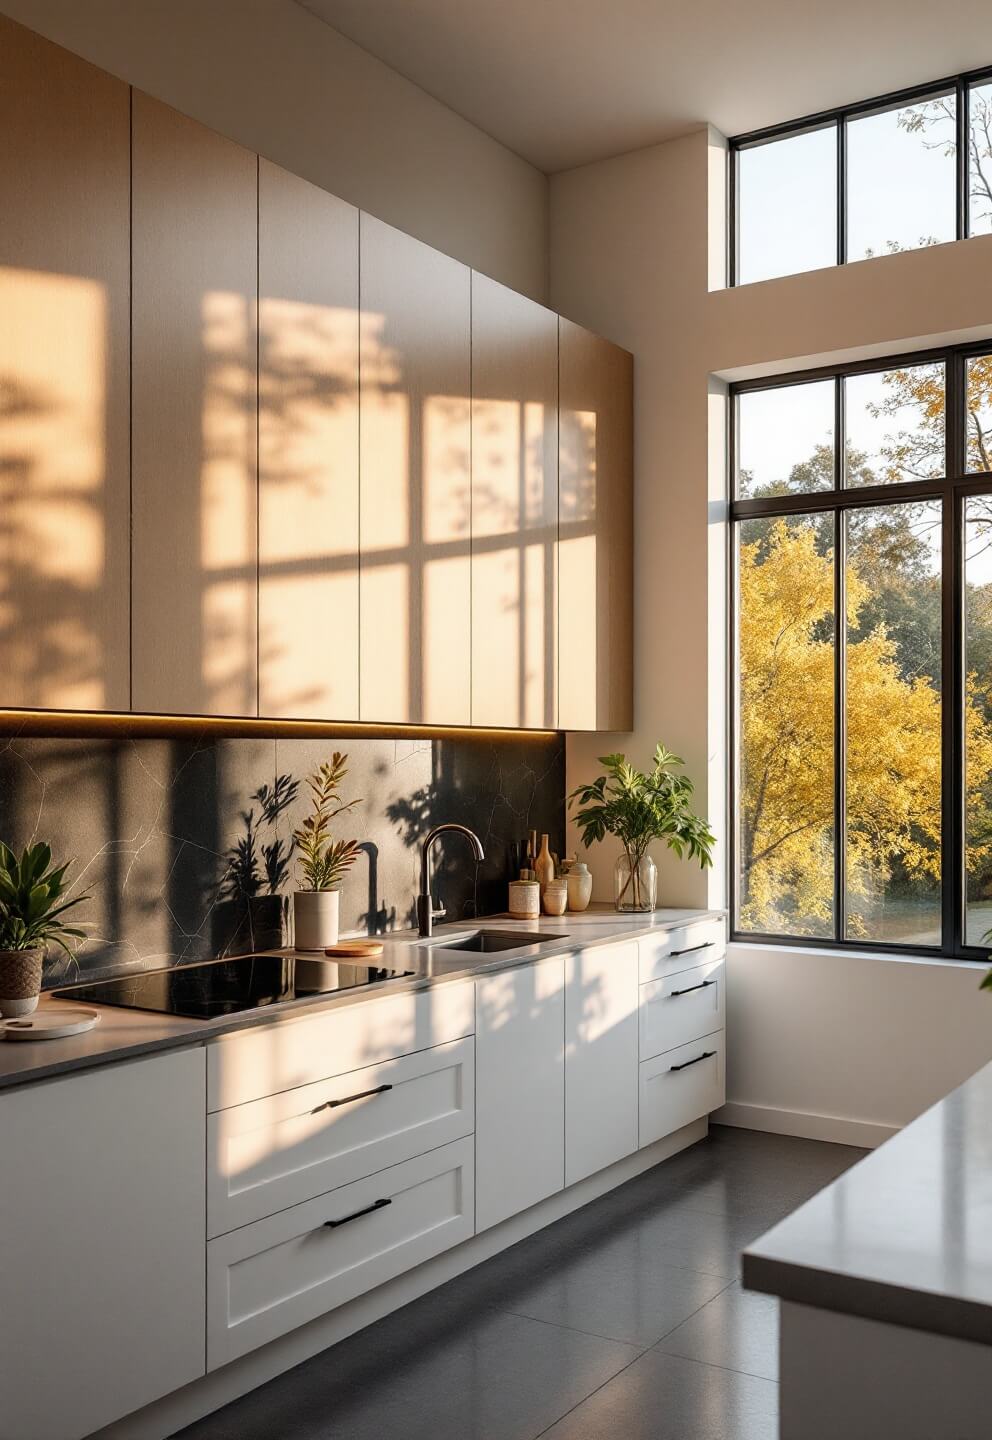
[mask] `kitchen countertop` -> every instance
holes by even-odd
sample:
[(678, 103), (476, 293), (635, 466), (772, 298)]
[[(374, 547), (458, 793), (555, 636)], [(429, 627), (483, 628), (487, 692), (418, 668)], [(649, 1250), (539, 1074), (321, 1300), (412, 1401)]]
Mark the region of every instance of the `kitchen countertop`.
[[(214, 1019), (192, 1019), (100, 1005), (101, 1023), (83, 1034), (58, 1040), (0, 1041), (0, 1089), (157, 1051), (195, 1044), (222, 1034), (260, 1024), (271, 1024), (342, 1006), (367, 1003), (389, 995), (496, 972), (582, 948), (634, 938), (703, 919), (723, 917), (723, 910), (659, 909), (649, 914), (620, 915), (607, 905), (593, 905), (585, 912), (535, 920), (513, 920), (504, 915), (436, 927), (433, 942), (422, 942), (412, 930), (379, 936), (386, 948), (379, 964), (416, 973), (363, 989), (332, 996), (316, 995)], [(465, 952), (439, 953), (439, 941), (482, 928), (545, 934), (561, 938), (508, 952), (475, 955)], [(70, 1004), (69, 997), (56, 1001), (43, 994), (40, 1006)], [(295, 951), (266, 952), (294, 956)]]
[(743, 1254), (744, 1286), (797, 1303), (992, 1345), (992, 1065), (987, 1066), (776, 1226)]

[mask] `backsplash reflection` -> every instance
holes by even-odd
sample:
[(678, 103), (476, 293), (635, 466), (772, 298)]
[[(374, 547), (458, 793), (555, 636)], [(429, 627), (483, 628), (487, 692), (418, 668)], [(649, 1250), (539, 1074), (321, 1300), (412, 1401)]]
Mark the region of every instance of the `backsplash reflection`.
[(69, 878), (94, 892), (84, 917), (91, 922), (90, 936), (73, 963), (53, 955), (46, 967), (45, 986), (223, 955), (278, 944), (285, 900), (296, 884), (290, 836), (307, 808), (305, 777), (337, 747), (349, 753), (350, 769), (343, 793), (364, 799), (337, 832), (357, 837), (364, 852), (343, 886), (341, 911), (342, 933), (370, 934), (413, 924), (420, 842), (433, 824), (457, 820), (477, 830), (487, 853), (477, 877), (466, 847), (456, 837), (439, 845), (434, 895), (454, 920), (506, 910), (506, 881), (521, 863), (518, 848), (529, 827), (550, 833), (552, 849), (561, 852), (564, 834), (564, 741), (562, 737), (436, 740), (181, 738), (53, 739), (16, 736), (0, 746), (0, 837), (18, 848), (34, 837), (50, 840), (57, 858), (76, 857)]

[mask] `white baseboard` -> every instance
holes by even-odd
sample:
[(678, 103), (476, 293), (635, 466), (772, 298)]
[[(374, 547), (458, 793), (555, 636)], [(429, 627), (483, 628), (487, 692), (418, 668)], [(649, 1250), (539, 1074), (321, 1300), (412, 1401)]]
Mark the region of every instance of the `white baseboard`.
[(712, 1123), (874, 1149), (897, 1132), (900, 1127), (852, 1119), (777, 1108), (764, 1107), (738, 1102), (729, 1102), (711, 1116)]
[(365, 1327), (674, 1155), (707, 1136), (709, 1122), (703, 1118), (513, 1217), (324, 1316), (240, 1358), (91, 1436), (89, 1440), (161, 1440)]

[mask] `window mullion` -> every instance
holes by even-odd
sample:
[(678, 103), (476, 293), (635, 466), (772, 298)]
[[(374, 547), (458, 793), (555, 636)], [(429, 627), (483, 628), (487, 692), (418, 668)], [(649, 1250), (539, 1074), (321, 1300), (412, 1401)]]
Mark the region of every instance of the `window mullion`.
[(846, 602), (846, 535), (845, 512), (839, 508), (834, 514), (834, 635), (834, 911), (835, 939), (843, 941), (846, 935), (846, 653), (847, 643)]
[(970, 87), (963, 79), (959, 79), (956, 86), (956, 130), (957, 240), (968, 237), (970, 227), (969, 216), (970, 159), (969, 154), (970, 122)]
[(837, 259), (838, 266), (846, 263), (847, 257), (847, 131), (845, 117), (839, 116), (837, 123)]

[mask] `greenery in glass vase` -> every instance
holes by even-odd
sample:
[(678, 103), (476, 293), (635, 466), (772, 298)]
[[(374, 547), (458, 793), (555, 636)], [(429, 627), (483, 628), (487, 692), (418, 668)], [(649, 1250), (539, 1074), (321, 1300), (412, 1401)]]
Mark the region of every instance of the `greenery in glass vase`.
[(619, 753), (598, 758), (607, 771), (589, 784), (578, 786), (568, 797), (569, 807), (579, 806), (574, 817), (586, 849), (610, 833), (620, 840), (629, 866), (628, 879), (616, 902), (621, 906), (628, 886), (639, 887), (640, 865), (651, 842), (661, 839), (681, 858), (697, 859), (702, 867), (711, 865), (715, 838), (706, 820), (697, 816), (689, 806), (694, 786), (688, 776), (675, 770), (685, 763), (660, 743), (655, 747), (652, 772), (644, 774)]
[(0, 842), (0, 951), (24, 951), (56, 944), (68, 955), (72, 954), (68, 941), (86, 938), (84, 929), (66, 924), (64, 918), (67, 912), (90, 898), (87, 892), (65, 900), (67, 888), (64, 878), (71, 862), (51, 869), (52, 851), (46, 843), (37, 843), (24, 849), (19, 859), (7, 845)]
[(311, 812), (293, 834), (298, 860), (298, 869), (304, 890), (321, 891), (335, 889), (361, 853), (355, 840), (333, 841), (330, 831), (333, 820), (353, 809), (360, 800), (342, 801), (339, 789), (347, 773), (347, 755), (335, 751), (330, 762), (323, 762), (307, 781), (312, 803)]

